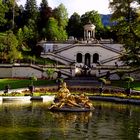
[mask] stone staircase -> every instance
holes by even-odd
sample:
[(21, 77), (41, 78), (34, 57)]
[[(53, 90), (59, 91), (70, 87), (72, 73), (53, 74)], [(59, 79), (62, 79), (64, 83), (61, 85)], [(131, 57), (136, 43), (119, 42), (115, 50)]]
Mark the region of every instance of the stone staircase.
[(67, 65), (74, 63), (75, 62), (71, 59), (65, 57), (58, 54), (51, 53), (47, 53), (45, 54), (41, 54), (41, 57), (46, 58), (53, 59), (51, 60), (56, 60), (61, 63)]
[(74, 45), (76, 45), (76, 44), (72, 44), (67, 46), (54, 51), (53, 53), (56, 54), (61, 52), (65, 50), (67, 50), (71, 48), (73, 48)]
[(102, 65), (108, 62), (116, 60), (121, 56), (113, 56), (115, 57), (108, 58), (104, 60), (100, 61), (101, 65)]

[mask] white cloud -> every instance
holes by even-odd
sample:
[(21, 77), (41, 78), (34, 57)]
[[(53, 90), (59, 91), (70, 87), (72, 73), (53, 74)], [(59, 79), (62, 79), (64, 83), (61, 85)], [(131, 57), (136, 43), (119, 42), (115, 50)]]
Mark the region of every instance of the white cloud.
[[(48, 0), (49, 6), (53, 8), (56, 7), (61, 3), (63, 3), (67, 9), (69, 14), (69, 16), (73, 14), (75, 12), (76, 12), (81, 15), (88, 11), (95, 10), (99, 12), (101, 14), (106, 14), (110, 13), (108, 6), (109, 8), (109, 0)], [(19, 4), (20, 3), (25, 4), (25, 1), (27, 0), (20, 0)], [(41, 0), (37, 0), (37, 4), (40, 5), (38, 4), (42, 1)]]

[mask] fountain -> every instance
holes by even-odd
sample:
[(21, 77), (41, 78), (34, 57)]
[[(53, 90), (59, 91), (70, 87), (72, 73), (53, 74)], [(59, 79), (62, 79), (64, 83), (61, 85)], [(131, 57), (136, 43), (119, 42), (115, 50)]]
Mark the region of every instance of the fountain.
[(61, 111), (76, 112), (82, 112), (93, 111), (94, 109), (94, 108), (91, 101), (90, 101), (88, 97), (83, 94), (79, 95), (72, 95), (67, 87), (66, 83), (64, 81), (61, 85), (59, 90), (56, 96), (55, 97), (54, 103), (48, 108), (52, 111)]

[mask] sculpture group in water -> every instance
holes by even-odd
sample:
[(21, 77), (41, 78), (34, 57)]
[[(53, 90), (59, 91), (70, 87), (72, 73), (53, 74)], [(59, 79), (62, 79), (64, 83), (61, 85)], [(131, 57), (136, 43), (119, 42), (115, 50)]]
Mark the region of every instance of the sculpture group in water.
[(90, 111), (94, 109), (92, 102), (90, 101), (88, 97), (83, 94), (79, 95), (72, 95), (67, 87), (65, 82), (64, 81), (61, 85), (59, 90), (55, 98), (54, 102), (49, 109), (56, 111)]

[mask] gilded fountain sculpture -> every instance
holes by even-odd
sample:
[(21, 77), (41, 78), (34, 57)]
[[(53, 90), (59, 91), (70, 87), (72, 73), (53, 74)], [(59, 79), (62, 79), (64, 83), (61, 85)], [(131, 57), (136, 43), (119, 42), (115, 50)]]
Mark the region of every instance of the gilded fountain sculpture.
[(80, 112), (85, 111), (90, 111), (94, 109), (92, 102), (90, 101), (88, 97), (83, 94), (79, 95), (72, 95), (67, 87), (66, 82), (63, 82), (60, 87), (60, 89), (59, 89), (54, 101), (54, 102), (49, 108), (50, 110), (59, 111), (82, 111)]

